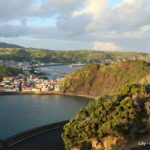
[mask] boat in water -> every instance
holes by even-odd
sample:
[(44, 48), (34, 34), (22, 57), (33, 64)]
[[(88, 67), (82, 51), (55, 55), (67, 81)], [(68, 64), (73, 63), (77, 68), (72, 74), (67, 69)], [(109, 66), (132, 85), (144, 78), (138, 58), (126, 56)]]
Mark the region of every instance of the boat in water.
[(70, 67), (83, 66), (85, 66), (85, 64), (77, 63), (79, 64), (73, 64), (67, 65)]

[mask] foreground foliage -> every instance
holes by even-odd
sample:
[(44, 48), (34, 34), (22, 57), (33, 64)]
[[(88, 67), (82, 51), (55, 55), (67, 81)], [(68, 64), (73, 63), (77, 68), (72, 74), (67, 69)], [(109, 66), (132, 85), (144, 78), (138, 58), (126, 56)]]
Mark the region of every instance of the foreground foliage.
[(65, 145), (68, 150), (75, 146), (82, 146), (82, 143), (90, 141), (95, 138), (99, 140), (105, 137), (110, 136), (114, 137), (123, 136), (127, 136), (131, 138), (136, 138), (148, 131), (147, 126), (149, 120), (150, 108), (150, 85), (142, 85), (134, 84), (132, 85), (127, 85), (120, 90), (119, 90), (118, 94), (108, 96), (108, 95), (103, 96), (96, 100), (89, 103), (87, 107), (81, 108), (73, 119), (72, 119), (66, 124), (64, 128), (64, 132), (62, 135)]

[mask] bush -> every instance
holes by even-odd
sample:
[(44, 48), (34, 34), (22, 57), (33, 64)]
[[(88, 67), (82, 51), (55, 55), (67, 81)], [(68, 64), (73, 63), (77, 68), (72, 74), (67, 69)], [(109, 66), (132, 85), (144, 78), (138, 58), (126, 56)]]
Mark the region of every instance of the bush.
[[(126, 135), (132, 137), (130, 138), (135, 138), (142, 133), (139, 132), (147, 127), (146, 126), (146, 125), (143, 121), (143, 119), (147, 119), (148, 113), (147, 115), (143, 114), (146, 112), (144, 107), (143, 107), (146, 101), (144, 96), (139, 99), (134, 99), (133, 97), (138, 94), (142, 96), (143, 95), (147, 96), (146, 95), (150, 94), (149, 91), (149, 86), (143, 85), (139, 85), (133, 84), (135, 85), (126, 85), (124, 89), (120, 89), (119, 94), (108, 96), (108, 95), (100, 97), (98, 100), (92, 101), (85, 107), (79, 110), (76, 116), (67, 123), (64, 128), (64, 132), (62, 135), (64, 141), (66, 145), (66, 149), (70, 149), (73, 146), (77, 145), (81, 145), (82, 141), (88, 141), (93, 138), (100, 138), (98, 139), (105, 137), (109, 135), (115, 136), (122, 135)], [(139, 106), (136, 105), (139, 104)]]
[(85, 141), (81, 143), (80, 150), (91, 150), (92, 148), (92, 143), (90, 142)]

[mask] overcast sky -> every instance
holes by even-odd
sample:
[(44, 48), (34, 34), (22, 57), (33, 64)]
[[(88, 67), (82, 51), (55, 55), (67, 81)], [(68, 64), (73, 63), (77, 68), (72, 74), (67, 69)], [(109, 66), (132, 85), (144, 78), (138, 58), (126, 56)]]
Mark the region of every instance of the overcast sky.
[(52, 49), (91, 49), (107, 51), (133, 51), (150, 52), (150, 0), (0, 0), (0, 41), (5, 42), (17, 44), (27, 47), (43, 48)]

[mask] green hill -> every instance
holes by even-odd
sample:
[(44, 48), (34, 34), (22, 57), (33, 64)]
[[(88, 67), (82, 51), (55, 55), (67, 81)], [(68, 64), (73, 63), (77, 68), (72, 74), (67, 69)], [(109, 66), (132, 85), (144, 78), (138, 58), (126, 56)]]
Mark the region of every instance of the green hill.
[(22, 48), (24, 47), (14, 44), (10, 44), (2, 42), (0, 42), (0, 48)]
[(124, 62), (114, 63), (110, 65), (92, 64), (86, 66), (68, 75), (61, 81), (62, 89), (63, 92), (74, 93), (85, 95), (88, 95), (96, 97), (107, 94), (113, 94), (118, 91), (118, 90), (121, 86), (125, 84), (141, 83), (146, 83), (150, 82), (149, 77), (150, 79), (150, 64), (142, 61), (128, 61)]
[(0, 65), (0, 82), (2, 80), (4, 76), (14, 76), (19, 74), (23, 72), (22, 71), (18, 69), (12, 68), (4, 65)]
[(69, 63), (67, 64), (74, 63), (87, 63), (85, 64), (94, 63), (111, 63), (115, 61), (122, 60), (126, 60), (131, 59), (135, 60), (136, 59), (145, 60), (150, 62), (150, 54), (146, 53), (126, 52), (108, 52), (89, 50), (64, 50), (46, 50), (42, 49), (24, 48), (8, 48), (10, 49), (4, 48), (0, 48), (0, 59), (6, 60), (25, 61), (31, 61), (33, 62), (38, 61), (46, 63)]
[(119, 90), (118, 94), (112, 95), (105, 95), (94, 101), (91, 101), (86, 107), (82, 108), (77, 112), (76, 116), (67, 123), (64, 128), (64, 132), (62, 135), (67, 150), (70, 150), (72, 147), (72, 150), (137, 150), (139, 149), (144, 150), (148, 150), (150, 147), (149, 145), (143, 146), (138, 146), (138, 142), (142, 141), (149, 142), (150, 124), (149, 125), (150, 117), (150, 85), (144, 85), (135, 84), (131, 85), (127, 85)]

